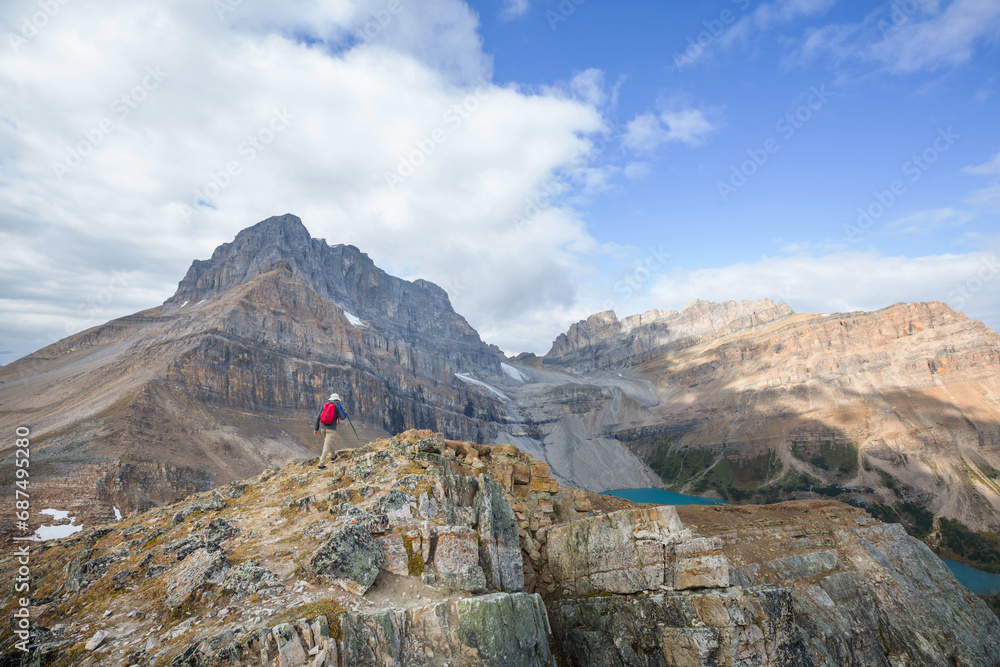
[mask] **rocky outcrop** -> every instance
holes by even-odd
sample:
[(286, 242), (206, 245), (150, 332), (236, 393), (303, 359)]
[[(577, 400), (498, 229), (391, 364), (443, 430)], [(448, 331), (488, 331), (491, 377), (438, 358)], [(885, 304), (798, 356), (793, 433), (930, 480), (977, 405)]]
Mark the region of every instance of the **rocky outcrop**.
[(693, 509), (678, 507), (678, 513), (685, 525), (698, 534), (721, 541), (731, 570), (731, 581), (745, 585), (775, 585), (791, 591), (795, 619), (814, 665), (995, 665), (1000, 653), (994, 645), (1000, 635), (1000, 621), (979, 599), (955, 580), (946, 566), (924, 544), (906, 534), (899, 524), (880, 524), (860, 510), (832, 501), (798, 501), (749, 509), (716, 506)]
[[(427, 431), (411, 431), (340, 454), (325, 471), (297, 463), (225, 490), (221, 506), (206, 494), (61, 541), (34, 545), (30, 552), (33, 592), (29, 610), (37, 640), (30, 655), (10, 654), (2, 664), (187, 666), (342, 667), (361, 665), (493, 666), (622, 665), (995, 665), (1000, 645), (1000, 620), (959, 584), (932, 553), (899, 529), (835, 501), (786, 503), (763, 507), (648, 507), (563, 487), (551, 479), (547, 466), (511, 446), (452, 441)], [(18, 559), (0, 554), (0, 576), (14, 577)], [(20, 602), (8, 595), (0, 613), (9, 614)], [(203, 508), (173, 521), (183, 506)], [(10, 633), (0, 636), (5, 648), (12, 644)]]

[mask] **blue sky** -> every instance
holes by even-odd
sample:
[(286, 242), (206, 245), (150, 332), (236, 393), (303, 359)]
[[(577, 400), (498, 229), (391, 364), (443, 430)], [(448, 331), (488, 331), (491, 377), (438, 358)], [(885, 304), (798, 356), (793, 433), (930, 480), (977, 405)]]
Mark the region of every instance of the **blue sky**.
[[(1000, 150), (1000, 45), (997, 40), (997, 3), (909, 3), (829, 2), (767, 3), (727, 1), (704, 3), (642, 3), (628, 7), (606, 3), (532, 2), (515, 18), (497, 11), (495, 3), (473, 2), (483, 21), (484, 50), (493, 55), (495, 80), (542, 86), (590, 67), (602, 71), (607, 83), (619, 84), (617, 102), (607, 114), (612, 128), (621, 134), (642, 114), (680, 108), (704, 109), (713, 128), (696, 142), (668, 141), (638, 155), (623, 148), (619, 136), (609, 142), (608, 161), (641, 160), (649, 172), (596, 197), (585, 210), (596, 236), (634, 246), (661, 245), (671, 253), (671, 266), (693, 270), (800, 252), (874, 251), (885, 255), (915, 257), (944, 253), (967, 253), (993, 247), (1000, 228), (997, 205), (972, 206), (967, 199), (996, 181), (985, 174), (972, 174), (963, 168), (990, 163)], [(925, 62), (910, 62), (889, 50), (879, 59), (865, 51), (911, 29), (914, 49), (921, 49), (918, 26), (942, 30), (948, 13), (960, 10), (992, 16), (992, 21), (968, 26)], [(850, 45), (806, 55), (802, 42), (836, 26), (847, 32), (858, 26)], [(739, 188), (727, 190), (733, 171), (760, 151), (770, 137), (778, 148)], [(888, 190), (892, 206), (868, 222), (857, 210), (871, 207)], [(825, 94), (797, 121), (780, 122), (807, 102), (815, 89)], [(764, 8), (797, 7), (768, 22), (757, 20)], [(901, 179), (906, 187), (899, 196), (892, 193), (891, 184)]]
[(543, 351), (569, 324), (599, 310), (614, 309), (620, 317), (653, 308), (681, 308), (691, 300), (772, 298), (803, 312), (871, 310), (900, 301), (941, 300), (998, 329), (1000, 298), (1000, 1), (936, 0), (872, 3), (820, 0), (677, 3), (528, 0), (465, 3), (459, 0), (295, 0), (285, 3), (170, 0), (148, 7), (120, 0), (44, 6), (19, 0), (0, 7), (0, 315), (0, 363), (6, 363), (65, 335), (163, 302), (191, 263), (261, 218), (288, 212), (299, 215), (315, 237), (357, 245), (392, 274), (438, 282), (484, 338), (510, 352)]

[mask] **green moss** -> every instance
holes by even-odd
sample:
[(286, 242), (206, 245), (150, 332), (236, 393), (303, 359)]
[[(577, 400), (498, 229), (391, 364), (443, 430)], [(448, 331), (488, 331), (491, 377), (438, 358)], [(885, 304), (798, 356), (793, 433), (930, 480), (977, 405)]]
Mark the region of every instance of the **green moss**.
[(830, 473), (836, 478), (843, 479), (854, 477), (858, 470), (858, 443), (853, 441), (831, 441), (820, 443), (798, 443), (791, 446), (791, 452), (793, 456), (802, 461), (807, 462), (817, 468)]
[(408, 575), (418, 577), (422, 575), (424, 571), (425, 562), (420, 552), (413, 549), (412, 539), (406, 535), (402, 535), (402, 542), (407, 553), (408, 561)]
[(1000, 594), (993, 594), (991, 595), (980, 596), (991, 610), (1000, 618)]
[(788, 493), (793, 490), (782, 487), (761, 489), (767, 482), (778, 477), (782, 471), (782, 465), (779, 459), (768, 454), (751, 457), (742, 457), (735, 453), (730, 453), (722, 456), (716, 465), (708, 471), (702, 479), (706, 488), (713, 488), (731, 502), (755, 499), (773, 500), (784, 499), (782, 492)]
[(583, 594), (578, 595), (576, 599), (591, 599), (601, 597), (613, 597), (614, 593), (608, 591), (598, 590), (593, 590)]

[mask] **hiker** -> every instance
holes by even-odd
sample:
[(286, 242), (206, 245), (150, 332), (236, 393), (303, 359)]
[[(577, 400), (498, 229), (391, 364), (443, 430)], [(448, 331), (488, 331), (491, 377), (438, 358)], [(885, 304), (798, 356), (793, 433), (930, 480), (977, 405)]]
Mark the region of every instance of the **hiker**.
[(314, 428), (314, 435), (319, 435), (320, 429), (324, 430), (324, 442), (317, 469), (326, 469), (325, 462), (328, 456), (332, 456), (338, 423), (347, 416), (341, 404), (341, 397), (336, 393), (332, 393), (317, 415)]

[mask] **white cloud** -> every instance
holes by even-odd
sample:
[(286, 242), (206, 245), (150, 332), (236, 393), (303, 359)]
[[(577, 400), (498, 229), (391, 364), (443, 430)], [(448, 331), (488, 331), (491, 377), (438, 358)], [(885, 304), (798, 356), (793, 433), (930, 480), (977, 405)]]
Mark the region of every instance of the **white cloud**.
[(504, 4), (502, 12), (502, 17), (509, 19), (517, 18), (524, 15), (529, 8), (529, 0), (504, 0)]
[(889, 30), (884, 38), (871, 46), (870, 53), (873, 58), (882, 62), (888, 70), (898, 73), (907, 73), (922, 70), (933, 70), (940, 67), (964, 63), (972, 57), (975, 44), (985, 37), (1000, 35), (1000, 4), (994, 0), (953, 0), (946, 8), (929, 16), (908, 18)]
[[(156, 304), (170, 295), (192, 259), (205, 257), (243, 228), (268, 216), (288, 212), (300, 215), (315, 237), (359, 246), (386, 270), (454, 286), (476, 285), (452, 294), (456, 309), (483, 331), (511, 318), (542, 319), (573, 303), (595, 242), (571, 207), (552, 204), (519, 229), (511, 219), (541, 187), (594, 149), (591, 139), (607, 129), (595, 105), (598, 76), (591, 71), (574, 81), (582, 95), (528, 94), (490, 84), (490, 60), (483, 55), (474, 13), (458, 0), (401, 1), (399, 14), (380, 14), (386, 3), (314, 0), (270, 5), (244, 3), (220, 20), (209, 4), (178, 0), (149, 6), (122, 1), (104, 2), (100, 14), (77, 2), (64, 5), (39, 34), (0, 58), (0, 196), (2, 348), (24, 354), (77, 326), (90, 325)], [(80, 148), (89, 153), (75, 169), (57, 179), (52, 166)], [(162, 69), (162, 82), (130, 99), (150, 67)], [(35, 5), (24, 1), (0, 10), (10, 26)], [(117, 270), (131, 278), (107, 300), (101, 294)], [(78, 314), (95, 298), (104, 301), (95, 322)], [(135, 105), (123, 120), (111, 106), (124, 95)], [(414, 172), (390, 186), (386, 179), (408, 161)], [(276, 114), (288, 114), (285, 126), (274, 132)], [(185, 207), (197, 210), (188, 220), (180, 213)], [(211, 207), (197, 205), (196, 198), (210, 199)], [(248, 151), (255, 136), (261, 150)]]
[(966, 173), (976, 175), (993, 175), (1000, 176), (1000, 151), (993, 158), (993, 159), (983, 164), (966, 167), (962, 170)]
[(975, 213), (961, 210), (951, 207), (945, 207), (936, 209), (920, 211), (904, 217), (888, 222), (885, 226), (883, 231), (892, 234), (922, 234), (948, 227), (959, 226), (975, 218)]
[(788, 256), (764, 257), (757, 261), (697, 270), (676, 270), (662, 278), (651, 287), (646, 299), (635, 305), (645, 308), (679, 308), (696, 298), (714, 301), (763, 298), (786, 302), (798, 312), (846, 312), (878, 309), (897, 302), (939, 300), (995, 327), (1000, 323), (1000, 244), (995, 243), (990, 249), (966, 254), (946, 254), (912, 258), (884, 256), (874, 251), (865, 252), (847, 251), (819, 254), (804, 252)]
[(695, 108), (686, 107), (679, 109), (664, 111), (657, 115), (650, 112), (639, 114), (631, 121), (626, 124), (626, 131), (623, 137), (625, 146), (636, 152), (649, 152), (668, 142), (678, 142), (693, 146), (700, 145), (719, 125), (708, 117), (713, 112)]
[(776, 0), (759, 4), (752, 13), (739, 15), (750, 6), (749, 0), (741, 0), (732, 7), (724, 8), (717, 17), (712, 17), (703, 22), (705, 29), (690, 37), (687, 50), (674, 56), (674, 64), (680, 70), (710, 59), (716, 48), (726, 51), (748, 42), (755, 36), (796, 20), (825, 14), (837, 0)]
[(995, 40), (1000, 34), (1000, 4), (993, 0), (951, 0), (951, 2), (889, 3), (872, 12), (861, 22), (826, 26), (808, 32), (797, 51), (789, 62), (807, 63), (824, 54), (838, 63), (853, 61), (876, 64), (885, 71), (896, 74), (906, 74), (921, 71), (931, 71), (963, 64), (972, 57), (978, 44)]
[(594, 106), (599, 107), (603, 105), (607, 99), (605, 91), (605, 79), (603, 71), (595, 68), (590, 68), (579, 73), (574, 76), (570, 83), (572, 91), (577, 97)]
[(663, 126), (658, 116), (650, 112), (646, 112), (637, 116), (626, 124), (626, 131), (623, 137), (624, 144), (629, 148), (638, 152), (652, 151), (666, 141), (667, 131)]
[(705, 139), (716, 127), (706, 116), (704, 111), (697, 109), (681, 109), (683, 110), (663, 112), (660, 117), (667, 129), (666, 141), (677, 141), (694, 146), (701, 144)]

